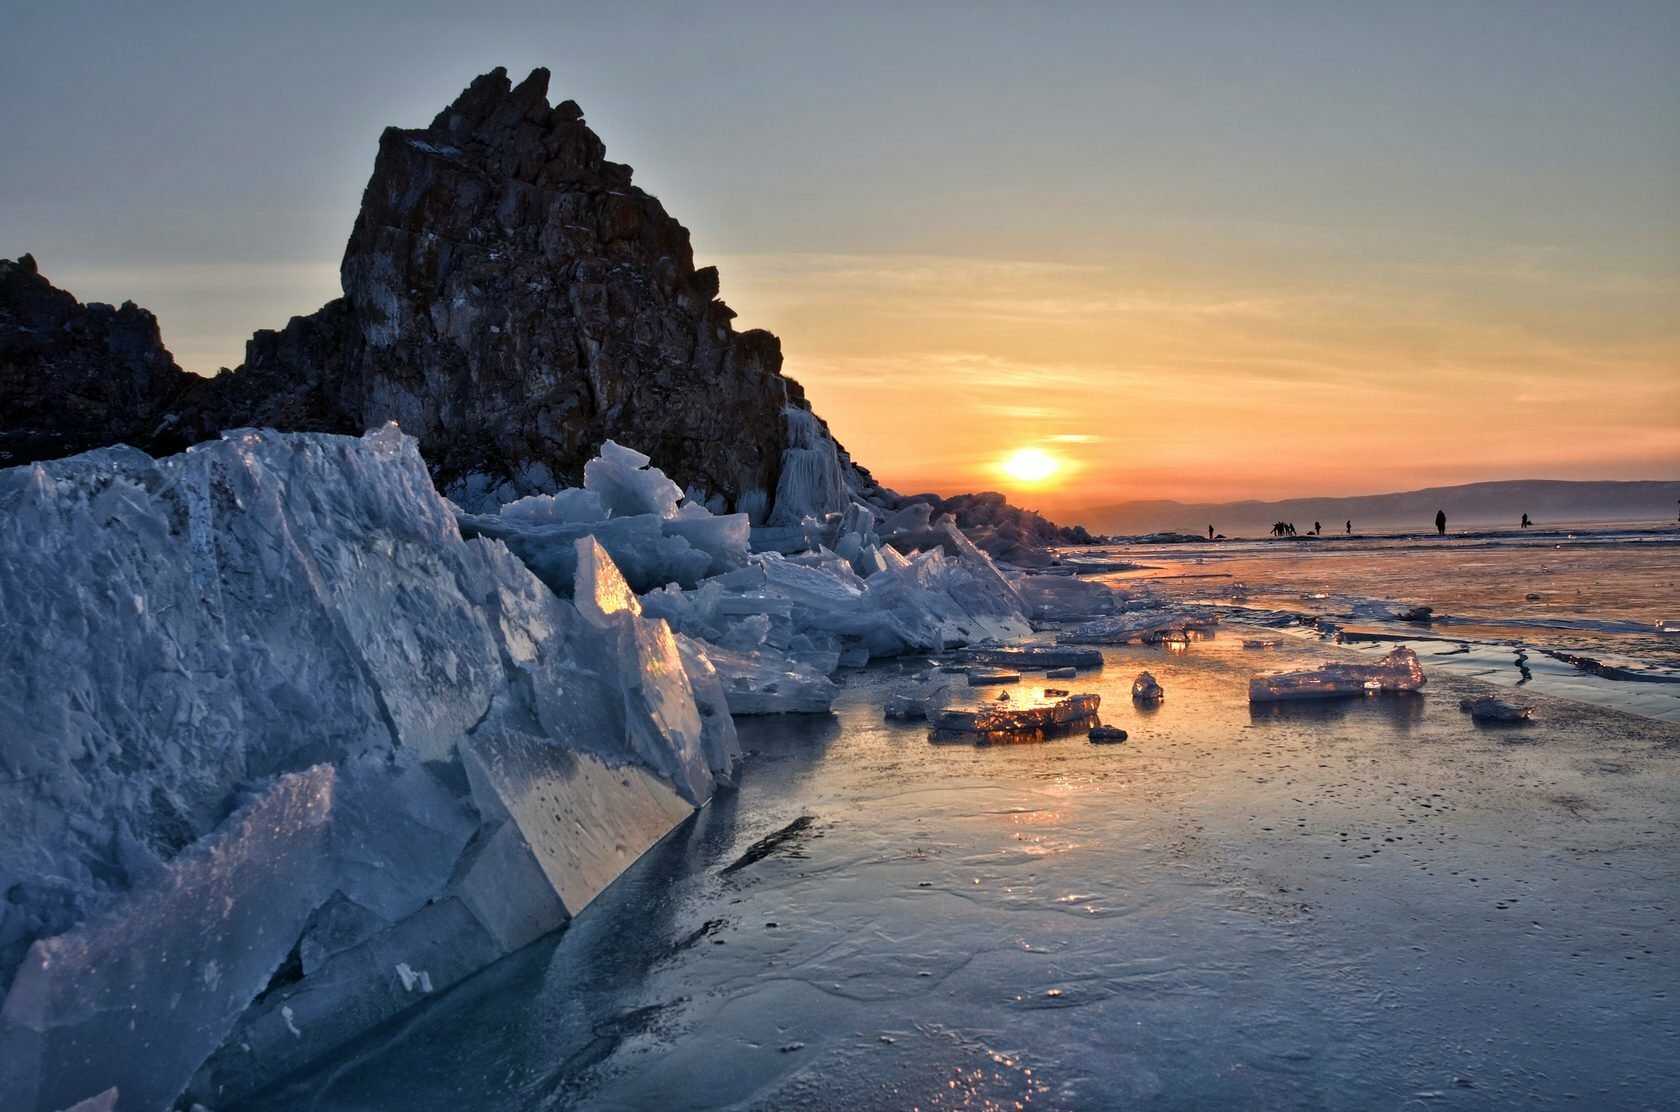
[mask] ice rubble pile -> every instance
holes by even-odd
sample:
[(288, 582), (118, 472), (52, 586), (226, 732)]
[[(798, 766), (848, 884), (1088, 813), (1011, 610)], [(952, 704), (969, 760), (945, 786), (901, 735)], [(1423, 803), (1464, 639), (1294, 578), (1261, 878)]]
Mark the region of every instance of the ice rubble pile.
[[(457, 514), (464, 535), (502, 539), (544, 582), (567, 594), (577, 568), (576, 543), (591, 536), (621, 570), (649, 617), (662, 618), (714, 666), (733, 714), (827, 711), (836, 691), (830, 676), (837, 668), (878, 658), (1022, 636), (1030, 632), (1027, 607), (1015, 584), (950, 521), (930, 522), (930, 507), (918, 503), (891, 515), (840, 497), (846, 489), (831, 453), (789, 454), (776, 504), (841, 505), (837, 512), (754, 528), (747, 513), (715, 514), (697, 499), (688, 497), (641, 453), (609, 441), (585, 468), (584, 487), (521, 499), (492, 514)], [(1039, 602), (1088, 600), (1109, 589), (1061, 577), (1049, 586), (1031, 588)]]
[[(0, 653), (0, 990), (0, 1090), (9, 1109), (60, 1109), (115, 1087), (118, 1109), (170, 1107), (182, 1092), (211, 1107), (227, 1103), (562, 924), (707, 796), (740, 757), (721, 681), (702, 651), (641, 608), (602, 543), (573, 539), (568, 603), (546, 587), (498, 541), (462, 539), (449, 505), (435, 493), (413, 441), (389, 427), (361, 438), (242, 432), (159, 461), (123, 446), (0, 472), (0, 605), (8, 632)], [(669, 490), (604, 483), (517, 511), (531, 521), (609, 508), (664, 511)], [(737, 526), (725, 519), (676, 536), (707, 558), (742, 563)]]

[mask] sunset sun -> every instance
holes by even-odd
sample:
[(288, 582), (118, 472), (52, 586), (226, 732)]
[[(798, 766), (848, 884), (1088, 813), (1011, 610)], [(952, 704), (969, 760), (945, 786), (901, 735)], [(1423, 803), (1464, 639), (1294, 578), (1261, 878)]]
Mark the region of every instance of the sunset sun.
[(1041, 450), (1033, 448), (1025, 448), (1014, 453), (1001, 462), (1000, 468), (1007, 477), (1022, 483), (1036, 483), (1044, 481), (1060, 470), (1062, 466), (1060, 461)]

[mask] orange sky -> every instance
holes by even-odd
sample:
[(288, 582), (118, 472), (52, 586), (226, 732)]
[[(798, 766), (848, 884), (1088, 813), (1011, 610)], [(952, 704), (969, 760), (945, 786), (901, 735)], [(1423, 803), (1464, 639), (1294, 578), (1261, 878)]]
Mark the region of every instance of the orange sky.
[[(1307, 274), (1292, 253), (1265, 265), (1202, 267), (1150, 257), (1038, 261), (921, 256), (733, 256), (721, 259), (725, 297), (742, 315), (737, 325), (767, 327), (782, 335), (787, 367), (854, 455), (897, 490), (997, 488), (1048, 512), (1140, 497), (1188, 501), (1372, 493), (1496, 477), (1669, 478), (1680, 474), (1680, 287), (1626, 275), (1585, 273), (1549, 263), (1543, 255), (1424, 266), (1367, 261), (1332, 273)], [(1041, 449), (1064, 463), (1046, 483), (1018, 483), (999, 471), (997, 462), (1023, 446)]]

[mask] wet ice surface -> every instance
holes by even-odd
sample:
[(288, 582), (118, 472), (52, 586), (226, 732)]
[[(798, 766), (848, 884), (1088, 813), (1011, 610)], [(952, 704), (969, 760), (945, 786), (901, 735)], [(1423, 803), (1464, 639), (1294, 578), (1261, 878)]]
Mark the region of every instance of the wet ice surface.
[[(1403, 637), (1428, 666), (1507, 687), (1524, 687), (1680, 723), (1680, 633), (1664, 631), (1660, 624), (1680, 617), (1680, 532), (1519, 533), (1465, 538), (1317, 538), (1294, 541), (1232, 541), (1208, 545), (1142, 546), (1098, 550), (1105, 559), (1130, 559), (1152, 565), (1143, 571), (1103, 577), (1129, 589), (1146, 584), (1168, 597), (1200, 603), (1237, 622), (1281, 624), (1299, 636), (1313, 635), (1297, 620), (1320, 620), (1354, 636)], [(1420, 605), (1434, 609), (1429, 623), (1400, 622), (1397, 615)], [(1386, 652), (1394, 642), (1371, 642), (1372, 653)]]
[[(1457, 708), (1462, 697), (1488, 688), (1434, 671), (1424, 693), (1250, 708), (1245, 688), (1253, 670), (1354, 658), (1343, 648), (1313, 643), (1246, 651), (1234, 630), (1188, 647), (1106, 646), (1107, 667), (1075, 685), (1102, 694), (1102, 720), (1131, 731), (1125, 746), (1093, 746), (1081, 736), (1026, 746), (930, 745), (925, 724), (882, 721), (881, 705), (910, 678), (891, 664), (848, 675), (833, 716), (742, 721), (748, 760), (738, 792), (722, 794), (600, 895), (566, 933), (528, 948), (255, 1106), (274, 1109), (823, 1108), (1048, 1108), (1655, 1107), (1680, 1090), (1680, 954), (1680, 727), (1526, 693), (1535, 722), (1479, 725)], [(1147, 667), (1171, 695), (1153, 708), (1132, 703), (1128, 684)], [(786, 829), (763, 856), (727, 872), (756, 842)]]

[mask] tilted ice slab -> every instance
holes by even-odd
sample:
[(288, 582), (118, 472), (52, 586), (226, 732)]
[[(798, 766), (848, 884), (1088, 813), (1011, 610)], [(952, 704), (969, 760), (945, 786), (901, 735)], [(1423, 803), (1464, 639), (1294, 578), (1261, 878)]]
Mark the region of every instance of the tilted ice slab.
[[(167, 460), (119, 447), (0, 474), (0, 605), (8, 630), (0, 654), (0, 982), (0, 1075), (9, 1108), (60, 1108), (116, 1087), (118, 1109), (166, 1107), (184, 1087), (207, 1107), (227, 1103), (561, 924), (702, 800), (739, 757), (717, 674), (658, 621), (636, 614), (633, 595), (594, 541), (581, 582), (587, 616), (543, 585), (500, 542), (463, 539), (414, 447), (393, 427), (358, 438), (240, 431)], [(591, 506), (522, 509), (556, 518)]]

